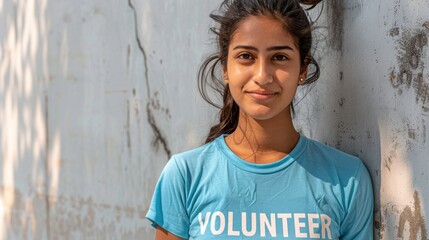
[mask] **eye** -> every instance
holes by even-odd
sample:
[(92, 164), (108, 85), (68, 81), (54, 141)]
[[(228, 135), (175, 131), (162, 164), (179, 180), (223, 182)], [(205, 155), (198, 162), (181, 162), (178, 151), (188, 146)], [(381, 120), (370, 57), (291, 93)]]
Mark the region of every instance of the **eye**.
[(242, 53), (238, 55), (237, 58), (245, 60), (252, 60), (254, 59), (252, 55), (248, 53)]
[(287, 56), (283, 54), (278, 54), (274, 56), (273, 59), (273, 60), (278, 61), (284, 61), (289, 60), (288, 56)]

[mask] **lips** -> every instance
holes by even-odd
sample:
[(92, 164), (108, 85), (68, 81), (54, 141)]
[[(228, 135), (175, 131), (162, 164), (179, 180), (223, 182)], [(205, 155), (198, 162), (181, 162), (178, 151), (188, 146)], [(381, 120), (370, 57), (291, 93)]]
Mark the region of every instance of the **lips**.
[(266, 100), (272, 98), (278, 94), (277, 92), (264, 90), (249, 90), (251, 91), (246, 91), (244, 92), (253, 98), (253, 99), (260, 100)]

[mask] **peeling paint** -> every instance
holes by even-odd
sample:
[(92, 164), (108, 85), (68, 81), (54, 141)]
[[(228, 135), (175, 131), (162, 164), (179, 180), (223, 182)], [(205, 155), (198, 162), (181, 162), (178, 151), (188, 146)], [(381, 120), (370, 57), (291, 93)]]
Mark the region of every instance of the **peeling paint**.
[[(429, 83), (427, 78), (425, 81), (424, 72), (425, 66), (422, 57), (428, 45), (428, 33), (427, 29), (420, 29), (414, 30), (402, 29), (402, 36), (396, 40), (399, 47), (397, 59), (399, 63), (399, 71), (392, 69), (389, 75), (389, 79), (392, 86), (398, 90), (398, 95), (402, 95), (404, 90), (413, 89), (416, 96), (416, 103), (422, 105), (422, 110), (425, 112), (429, 112)], [(388, 33), (393, 37), (399, 36), (399, 28), (395, 27)], [(393, 30), (396, 34), (391, 34)]]
[(417, 191), (414, 192), (414, 204), (413, 206), (414, 210), (409, 206), (405, 207), (405, 208), (400, 215), (398, 230), (397, 234), (398, 238), (404, 238), (404, 231), (406, 223), (410, 224), (409, 225), (409, 240), (417, 240), (418, 234), (419, 232), (421, 235), (421, 239), (424, 240), (428, 239), (428, 235), (427, 233), (425, 219), (422, 214), (421, 202)]

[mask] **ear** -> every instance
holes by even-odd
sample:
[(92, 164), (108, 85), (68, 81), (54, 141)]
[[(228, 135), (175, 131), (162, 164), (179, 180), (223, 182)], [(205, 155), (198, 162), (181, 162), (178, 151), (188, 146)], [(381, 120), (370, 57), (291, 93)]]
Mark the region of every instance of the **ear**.
[(299, 85), (303, 85), (304, 84), (307, 77), (308, 72), (308, 68), (311, 61), (311, 56), (307, 56), (304, 61), (303, 65), (301, 67), (298, 82)]
[(302, 67), (300, 71), (298, 82), (298, 85), (302, 85), (304, 84), (307, 77), (308, 69), (308, 64), (306, 67)]
[(224, 83), (227, 84), (229, 83), (228, 73), (225, 67), (223, 70), (223, 75)]

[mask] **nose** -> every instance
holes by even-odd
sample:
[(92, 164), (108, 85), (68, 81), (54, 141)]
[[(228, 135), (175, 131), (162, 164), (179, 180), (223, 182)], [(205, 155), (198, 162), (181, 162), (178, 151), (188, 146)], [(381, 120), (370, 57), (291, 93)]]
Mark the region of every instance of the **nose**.
[(273, 82), (273, 76), (270, 69), (269, 63), (265, 60), (259, 60), (255, 66), (254, 82), (258, 85), (262, 86)]

